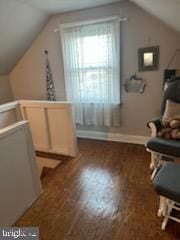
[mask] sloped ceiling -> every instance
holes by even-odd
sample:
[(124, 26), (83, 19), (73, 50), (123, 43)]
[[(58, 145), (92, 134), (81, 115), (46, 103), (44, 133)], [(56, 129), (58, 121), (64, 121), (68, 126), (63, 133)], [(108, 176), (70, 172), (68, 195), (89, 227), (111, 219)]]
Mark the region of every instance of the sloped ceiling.
[(121, 1), (119, 0), (0, 0), (0, 75), (7, 74), (12, 70), (15, 65), (25, 52), (30, 46), (32, 42), (43, 27), (47, 21), (50, 16), (56, 13), (80, 9), (90, 7), (101, 5), (114, 2)]
[(130, 0), (135, 3), (145, 10), (158, 18), (171, 27), (175, 30), (179, 32), (180, 32), (180, 0)]
[(122, 0), (18, 0), (24, 2), (32, 6), (36, 7), (45, 11), (52, 14), (60, 13), (68, 11), (80, 10), (81, 9), (98, 6), (101, 5), (108, 4), (120, 1)]
[[(0, 0), (0, 75), (9, 73), (31, 44), (43, 27), (48, 20), (51, 15), (68, 11), (77, 10), (101, 5), (108, 4), (115, 2), (124, 1), (122, 0)], [(176, 30), (180, 32), (180, 0), (130, 0), (137, 4), (142, 8), (154, 15), (172, 27)]]
[(10, 71), (17, 62), (28, 48), (40, 30), (48, 19), (48, 14), (43, 12), (44, 11), (29, 6), (21, 3), (15, 0), (0, 0), (0, 75), (9, 73)]

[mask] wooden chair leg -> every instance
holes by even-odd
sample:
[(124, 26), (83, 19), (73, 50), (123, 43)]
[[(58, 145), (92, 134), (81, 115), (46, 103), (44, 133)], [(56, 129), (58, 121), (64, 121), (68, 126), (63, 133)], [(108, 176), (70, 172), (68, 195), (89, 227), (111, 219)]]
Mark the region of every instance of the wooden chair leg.
[(152, 170), (156, 168), (157, 162), (156, 158), (157, 156), (156, 157), (157, 154), (153, 152), (151, 152), (151, 158), (150, 169)]
[(151, 162), (150, 166), (152, 167), (153, 171), (151, 175), (151, 180), (153, 180), (156, 175), (158, 171), (163, 165), (165, 162), (166, 161), (162, 160), (162, 155), (157, 153), (151, 152)]
[(162, 223), (161, 229), (164, 230), (166, 229), (167, 224), (170, 217), (170, 216), (172, 209), (172, 204), (170, 200), (169, 199), (165, 199), (166, 203), (164, 204), (166, 205), (165, 208), (165, 217)]
[(167, 210), (166, 209), (167, 207), (166, 202), (166, 198), (165, 198), (162, 196), (160, 196), (159, 204), (158, 215), (160, 217), (165, 216)]

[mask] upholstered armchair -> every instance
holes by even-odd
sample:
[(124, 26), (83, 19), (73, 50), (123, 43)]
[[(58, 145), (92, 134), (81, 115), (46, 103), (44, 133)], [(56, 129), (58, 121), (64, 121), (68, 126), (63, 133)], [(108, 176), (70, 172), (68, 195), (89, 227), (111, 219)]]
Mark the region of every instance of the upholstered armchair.
[[(150, 128), (151, 132), (151, 137), (149, 141), (148, 141), (146, 145), (147, 151), (151, 152), (151, 162), (150, 167), (153, 171), (151, 177), (152, 180), (156, 174), (158, 170), (164, 163), (164, 161), (172, 161), (176, 159), (180, 158), (180, 140), (170, 139), (166, 139), (159, 137), (158, 138), (158, 133), (162, 128), (162, 118), (159, 118), (148, 122), (147, 126)], [(162, 103), (161, 111), (161, 115), (163, 115), (166, 107), (166, 103), (168, 99), (176, 103), (180, 103), (180, 77), (176, 77), (168, 83), (168, 85), (165, 91)]]

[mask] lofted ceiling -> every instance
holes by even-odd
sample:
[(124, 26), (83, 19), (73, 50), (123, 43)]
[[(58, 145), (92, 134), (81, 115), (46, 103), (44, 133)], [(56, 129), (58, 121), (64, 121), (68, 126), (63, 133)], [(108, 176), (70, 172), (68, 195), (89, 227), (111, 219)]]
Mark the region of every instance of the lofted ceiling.
[(9, 73), (13, 67), (28, 48), (38, 33), (42, 28), (48, 18), (47, 14), (40, 10), (30, 7), (15, 0), (0, 0), (0, 75)]
[(121, 0), (0, 0), (0, 75), (7, 74), (10, 72), (18, 61), (24, 54), (43, 27), (47, 21), (50, 16), (59, 12), (62, 12), (80, 9), (116, 2)]
[[(122, 0), (0, 0), (0, 69), (0, 75), (4, 74), (8, 74), (13, 68), (18, 61), (23, 55), (46, 23), (51, 15), (59, 13), (87, 8), (117, 2), (124, 1)], [(172, 27), (176, 30), (180, 32), (180, 0), (130, 0), (142, 8), (154, 15)]]
[(130, 0), (133, 2), (138, 5), (145, 10), (158, 18), (177, 31), (180, 32), (180, 0)]
[(108, 4), (121, 1), (122, 0), (17, 0), (23, 2), (37, 8), (45, 11), (51, 14), (61, 13), (64, 12), (78, 10), (86, 8), (98, 6), (106, 4)]

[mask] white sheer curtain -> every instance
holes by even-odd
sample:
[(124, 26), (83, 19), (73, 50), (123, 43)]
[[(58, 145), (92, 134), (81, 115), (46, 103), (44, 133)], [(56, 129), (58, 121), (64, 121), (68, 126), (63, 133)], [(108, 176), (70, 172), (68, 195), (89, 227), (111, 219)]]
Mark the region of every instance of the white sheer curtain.
[(75, 120), (76, 124), (87, 126), (87, 125), (102, 126), (119, 126), (119, 120), (120, 90), (120, 64), (119, 60), (120, 52), (120, 25), (118, 19), (102, 22), (77, 26), (65, 27), (61, 29), (64, 62), (64, 66), (66, 90), (67, 99), (73, 103)]

